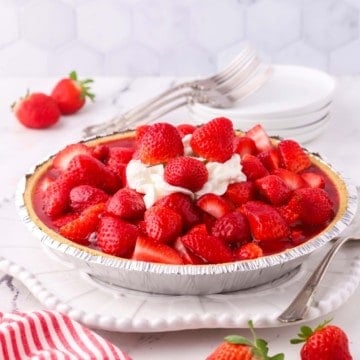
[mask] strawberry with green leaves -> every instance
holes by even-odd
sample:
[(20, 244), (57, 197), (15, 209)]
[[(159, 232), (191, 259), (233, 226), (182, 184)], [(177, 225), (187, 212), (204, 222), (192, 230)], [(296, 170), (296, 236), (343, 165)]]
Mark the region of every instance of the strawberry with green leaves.
[(314, 330), (307, 326), (302, 326), (297, 338), (291, 339), (290, 342), (294, 344), (304, 343), (300, 352), (301, 360), (353, 360), (349, 350), (349, 342), (346, 334), (340, 327), (333, 325), (329, 325), (330, 321), (327, 320), (315, 328)]
[(93, 81), (92, 79), (79, 80), (76, 71), (71, 71), (68, 78), (63, 78), (56, 84), (51, 93), (51, 97), (56, 101), (60, 110), (61, 114), (65, 115), (69, 115), (75, 113), (81, 109), (85, 104), (87, 97), (93, 102), (95, 95), (91, 92), (90, 85)]
[(236, 335), (232, 335), (225, 337), (225, 341), (220, 344), (205, 360), (284, 360), (284, 354), (280, 353), (273, 356), (268, 356), (268, 351), (269, 351), (267, 342), (265, 340), (257, 338), (254, 330), (252, 321), (248, 321), (249, 327), (253, 336), (252, 341), (242, 336)]

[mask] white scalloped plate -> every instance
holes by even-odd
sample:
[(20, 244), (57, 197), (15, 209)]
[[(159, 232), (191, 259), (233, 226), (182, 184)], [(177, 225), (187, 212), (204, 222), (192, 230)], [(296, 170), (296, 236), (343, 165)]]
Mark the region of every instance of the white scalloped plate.
[[(76, 320), (90, 327), (114, 331), (139, 332), (155, 332), (202, 328), (236, 328), (247, 327), (248, 320), (252, 319), (256, 327), (275, 327), (284, 325), (277, 321), (277, 317), (292, 299), (323, 255), (327, 247), (312, 255), (303, 266), (282, 278), (264, 286), (232, 293), (200, 296), (169, 296), (143, 293), (98, 283), (71, 266), (61, 262), (46, 254), (39, 240), (33, 237), (22, 223), (17, 214), (13, 200), (5, 200), (0, 203), (0, 225), (3, 230), (0, 239), (0, 270), (8, 273), (24, 283), (37, 299), (47, 308), (57, 310), (67, 314)], [(360, 259), (359, 252), (352, 249), (356, 244), (349, 243), (338, 252), (316, 294), (314, 303), (304, 321), (316, 318), (327, 314), (344, 304), (356, 289), (360, 281)]]

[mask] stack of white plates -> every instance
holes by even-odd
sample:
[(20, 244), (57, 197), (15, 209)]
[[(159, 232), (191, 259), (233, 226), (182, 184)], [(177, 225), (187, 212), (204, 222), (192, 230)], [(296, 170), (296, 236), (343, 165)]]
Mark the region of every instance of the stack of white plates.
[(232, 120), (236, 128), (245, 131), (254, 125), (260, 123), (269, 135), (295, 139), (302, 143), (309, 142), (324, 132), (330, 120), (333, 95), (336, 85), (334, 78), (325, 73), (315, 69), (305, 67), (285, 65), (273, 65), (273, 72), (270, 78), (263, 87), (242, 101), (227, 109), (215, 108), (201, 104), (195, 104), (189, 105), (190, 116), (197, 123), (203, 123), (215, 117), (224, 116)]

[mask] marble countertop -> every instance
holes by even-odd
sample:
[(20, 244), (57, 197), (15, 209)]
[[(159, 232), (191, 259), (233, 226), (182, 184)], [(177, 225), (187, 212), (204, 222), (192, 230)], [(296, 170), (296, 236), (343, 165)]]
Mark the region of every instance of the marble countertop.
[[(1, 176), (0, 197), (1, 202), (13, 201), (15, 189), (20, 178), (32, 166), (69, 143), (81, 140), (82, 130), (85, 126), (109, 119), (170, 86), (177, 80), (171, 78), (95, 78), (94, 90), (97, 95), (96, 102), (89, 104), (75, 116), (63, 117), (55, 127), (45, 130), (30, 130), (21, 126), (10, 111), (10, 105), (28, 90), (49, 92), (55, 81), (53, 78), (7, 78), (0, 82), (0, 147), (2, 172)], [(310, 150), (319, 153), (355, 185), (360, 186), (360, 158), (356, 155), (360, 145), (360, 104), (359, 100), (360, 88), (360, 78), (350, 77), (338, 78), (338, 87), (335, 95), (331, 121), (325, 133), (305, 146)], [(246, 329), (198, 329), (153, 333), (139, 333), (111, 332), (103, 330), (95, 330), (100, 334), (127, 351), (134, 360), (155, 359), (168, 359), (170, 355), (173, 360), (186, 358), (196, 360), (204, 359), (222, 340), (225, 335), (236, 333), (250, 335)], [(16, 310), (26, 311), (44, 307), (20, 281), (6, 273), (0, 272), (0, 312)], [(359, 287), (348, 301), (335, 311), (325, 317), (332, 317), (335, 323), (344, 328), (350, 339), (350, 346), (354, 359), (360, 358), (360, 341), (358, 337), (360, 325), (352, 319), (360, 317), (360, 309), (358, 305), (360, 298)], [(278, 328), (258, 329), (258, 335), (267, 339), (270, 344), (271, 354), (284, 351), (287, 359), (298, 359), (299, 346), (289, 345), (289, 338), (297, 334), (298, 324)], [(191, 121), (185, 109), (167, 116), (163, 120), (176, 123)], [(11, 237), (11, 227), (3, 229), (3, 236)], [(312, 327), (324, 318), (319, 318), (308, 322)]]

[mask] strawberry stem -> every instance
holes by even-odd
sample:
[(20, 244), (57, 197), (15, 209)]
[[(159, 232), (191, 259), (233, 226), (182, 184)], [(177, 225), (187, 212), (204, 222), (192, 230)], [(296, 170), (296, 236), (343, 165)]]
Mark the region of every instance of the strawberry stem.
[(96, 95), (91, 92), (91, 87), (88, 85), (94, 82), (93, 79), (91, 79), (79, 80), (78, 77), (77, 72), (74, 70), (72, 70), (69, 74), (69, 78), (77, 83), (81, 88), (81, 95), (80, 95), (83, 99), (87, 97), (88, 98), (92, 101), (94, 101)]

